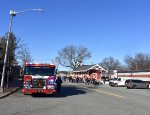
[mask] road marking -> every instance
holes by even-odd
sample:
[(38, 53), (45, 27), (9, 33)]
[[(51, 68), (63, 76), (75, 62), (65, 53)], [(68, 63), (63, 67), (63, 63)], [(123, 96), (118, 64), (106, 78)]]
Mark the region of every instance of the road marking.
[(123, 98), (125, 99), (126, 97), (113, 93), (106, 92), (101, 90), (92, 89), (90, 90), (94, 90), (94, 91), (106, 94), (111, 95), (116, 97)]
[(111, 93), (100, 90), (88, 88), (89, 87), (75, 85), (75, 86), (88, 89), (98, 92), (102, 93), (116, 97), (125, 99), (127, 97), (123, 96), (113, 93)]

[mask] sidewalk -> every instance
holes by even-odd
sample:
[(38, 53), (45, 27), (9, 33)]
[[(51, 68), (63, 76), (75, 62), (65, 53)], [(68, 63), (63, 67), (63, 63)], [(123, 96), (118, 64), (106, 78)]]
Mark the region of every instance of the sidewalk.
[(12, 80), (14, 81), (9, 82), (9, 89), (6, 88), (6, 86), (5, 84), (4, 91), (2, 94), (0, 91), (0, 99), (5, 97), (15, 92), (20, 89), (23, 85), (22, 81), (17, 79)]

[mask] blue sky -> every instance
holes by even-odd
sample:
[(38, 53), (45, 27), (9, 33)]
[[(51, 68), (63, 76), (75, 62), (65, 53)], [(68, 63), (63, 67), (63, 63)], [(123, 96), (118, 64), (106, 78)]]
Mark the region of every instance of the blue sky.
[(102, 59), (106, 57), (111, 56), (122, 61), (126, 54), (133, 55), (138, 52), (149, 53), (150, 51), (150, 1), (148, 0), (0, 0), (0, 36), (4, 35), (8, 31), (9, 23), (9, 11), (12, 10), (19, 11), (27, 9), (36, 8), (41, 8), (47, 11), (42, 13), (33, 11), (25, 12), (16, 16), (13, 21), (12, 31), (16, 34), (16, 36), (20, 37), (23, 42), (29, 44), (27, 45), (31, 52), (32, 58), (41, 62), (47, 62), (53, 58), (57, 55), (57, 51), (68, 45), (83, 46), (87, 47), (92, 54), (92, 58), (86, 61), (86, 64), (95, 63), (99, 63)]

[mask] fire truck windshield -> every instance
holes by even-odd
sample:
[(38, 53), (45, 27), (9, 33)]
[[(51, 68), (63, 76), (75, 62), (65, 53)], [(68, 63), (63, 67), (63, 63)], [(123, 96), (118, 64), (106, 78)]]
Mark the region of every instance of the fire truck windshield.
[(36, 75), (47, 76), (51, 76), (55, 75), (55, 68), (47, 67), (38, 67), (32, 66), (29, 66), (25, 67), (25, 69), (24, 74), (27, 75)]

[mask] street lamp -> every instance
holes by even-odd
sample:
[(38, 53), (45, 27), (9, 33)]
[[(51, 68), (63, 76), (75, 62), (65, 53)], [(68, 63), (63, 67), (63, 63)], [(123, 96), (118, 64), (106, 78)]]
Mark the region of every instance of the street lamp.
[(39, 9), (29, 9), (21, 11), (17, 12), (12, 10), (10, 10), (10, 23), (9, 27), (8, 36), (6, 44), (5, 54), (4, 59), (4, 63), (3, 68), (1, 81), (0, 92), (4, 92), (4, 82), (5, 72), (7, 59), (8, 49), (10, 36), (12, 25), (12, 21), (14, 16), (16, 16), (16, 14), (17, 14), (29, 11), (37, 11), (42, 12), (45, 10)]

